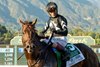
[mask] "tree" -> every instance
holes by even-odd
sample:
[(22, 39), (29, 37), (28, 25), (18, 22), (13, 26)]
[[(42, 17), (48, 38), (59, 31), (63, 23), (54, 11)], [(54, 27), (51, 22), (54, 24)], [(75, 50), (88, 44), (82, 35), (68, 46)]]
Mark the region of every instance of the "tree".
[(95, 40), (96, 40), (96, 44), (100, 44), (100, 34), (98, 33), (96, 33)]
[(7, 30), (5, 26), (1, 26), (0, 24), (0, 45), (1, 43), (4, 44), (9, 44), (11, 39), (12, 39), (13, 35), (10, 31)]
[(5, 26), (1, 26), (0, 24), (0, 31), (1, 35), (7, 32), (7, 30)]

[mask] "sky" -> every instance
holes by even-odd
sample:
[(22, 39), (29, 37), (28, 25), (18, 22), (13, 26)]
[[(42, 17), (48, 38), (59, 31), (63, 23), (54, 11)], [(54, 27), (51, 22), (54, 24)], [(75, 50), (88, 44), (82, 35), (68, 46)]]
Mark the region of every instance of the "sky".
[(100, 9), (100, 0), (87, 0), (89, 1), (94, 4), (94, 5), (99, 7)]

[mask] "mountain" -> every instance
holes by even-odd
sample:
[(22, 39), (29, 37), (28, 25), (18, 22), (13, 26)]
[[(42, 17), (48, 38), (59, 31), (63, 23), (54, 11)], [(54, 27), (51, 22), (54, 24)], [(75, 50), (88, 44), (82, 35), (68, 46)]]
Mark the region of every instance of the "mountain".
[(45, 9), (46, 4), (51, 1), (53, 1), (57, 3), (59, 11), (59, 13), (65, 17), (66, 17), (66, 18), (68, 22), (68, 29), (70, 30), (78, 28), (80, 28), (85, 31), (88, 32), (88, 31), (99, 32), (100, 34), (99, 30), (100, 32), (100, 4), (99, 6), (100, 1), (98, 0), (92, 0), (94, 1), (88, 0), (0, 0), (0, 24), (6, 26), (7, 28), (7, 29), (11, 30), (16, 31), (20, 30), (21, 26), (20, 27), (19, 20), (20, 18), (25, 21), (26, 20), (32, 21), (32, 20), (36, 18), (38, 19), (37, 28), (39, 29), (44, 27), (45, 23), (48, 19), (48, 15)]

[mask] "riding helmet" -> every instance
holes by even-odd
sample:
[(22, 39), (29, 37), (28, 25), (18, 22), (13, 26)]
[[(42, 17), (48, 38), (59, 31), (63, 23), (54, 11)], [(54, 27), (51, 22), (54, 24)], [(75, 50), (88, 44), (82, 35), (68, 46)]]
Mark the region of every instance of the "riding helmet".
[(54, 11), (58, 12), (58, 8), (57, 4), (53, 2), (49, 2), (46, 7), (47, 12), (54, 12)]

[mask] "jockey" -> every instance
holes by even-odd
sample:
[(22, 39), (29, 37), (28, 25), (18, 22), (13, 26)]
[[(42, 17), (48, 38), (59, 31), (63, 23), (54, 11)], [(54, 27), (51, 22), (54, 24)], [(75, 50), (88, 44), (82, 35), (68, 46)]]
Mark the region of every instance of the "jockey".
[[(50, 16), (48, 22), (47, 22), (45, 27), (43, 31), (40, 33), (45, 34), (43, 33), (47, 32), (48, 28), (50, 28), (50, 31), (55, 33), (54, 34), (54, 35), (51, 41), (52, 43), (52, 47), (56, 48), (57, 50), (62, 52), (64, 56), (63, 55), (63, 60), (69, 60), (70, 56), (69, 58), (69, 52), (65, 47), (67, 43), (67, 38), (66, 37), (68, 33), (67, 24), (67, 20), (62, 16), (58, 14), (58, 8), (56, 4), (57, 3), (51, 2), (49, 2), (46, 7), (46, 9), (48, 13)], [(45, 41), (46, 42), (48, 42), (47, 38)]]

